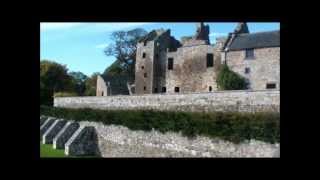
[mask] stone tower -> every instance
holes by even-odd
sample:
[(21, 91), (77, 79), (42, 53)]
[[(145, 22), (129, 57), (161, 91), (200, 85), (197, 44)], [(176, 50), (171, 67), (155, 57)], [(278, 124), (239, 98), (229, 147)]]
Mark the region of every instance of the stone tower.
[(135, 70), (135, 94), (146, 94), (157, 93), (161, 92), (161, 87), (165, 86), (165, 79), (166, 57), (166, 53), (170, 45), (171, 36), (170, 35), (170, 30), (159, 29), (152, 31), (142, 39), (141, 39), (137, 45), (136, 61)]

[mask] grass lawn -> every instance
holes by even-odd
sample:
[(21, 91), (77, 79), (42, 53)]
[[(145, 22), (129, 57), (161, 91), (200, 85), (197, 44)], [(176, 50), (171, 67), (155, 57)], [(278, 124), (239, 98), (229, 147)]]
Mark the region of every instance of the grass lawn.
[(40, 158), (81, 158), (98, 158), (98, 156), (76, 156), (78, 157), (72, 156), (66, 156), (64, 153), (64, 149), (54, 149), (52, 144), (42, 144), (40, 141)]
[(54, 149), (52, 144), (42, 144), (40, 141), (40, 157), (67, 157), (65, 158), (70, 157), (64, 154), (64, 150), (60, 150)]

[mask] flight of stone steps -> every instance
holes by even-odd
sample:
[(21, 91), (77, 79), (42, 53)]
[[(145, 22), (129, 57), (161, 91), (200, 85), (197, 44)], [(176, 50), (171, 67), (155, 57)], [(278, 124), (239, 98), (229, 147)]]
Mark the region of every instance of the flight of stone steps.
[(41, 143), (46, 144), (52, 144), (54, 149), (65, 149), (65, 155), (76, 156), (99, 156), (98, 140), (96, 132), (94, 127), (90, 126), (84, 126), (76, 122), (72, 121), (68, 121), (52, 117), (44, 116), (40, 116), (40, 139)]

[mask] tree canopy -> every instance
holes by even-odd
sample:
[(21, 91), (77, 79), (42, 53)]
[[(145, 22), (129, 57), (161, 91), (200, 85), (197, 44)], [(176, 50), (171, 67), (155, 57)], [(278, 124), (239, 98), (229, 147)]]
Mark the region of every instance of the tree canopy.
[(114, 56), (118, 62), (117, 66), (116, 66), (112, 68), (116, 71), (110, 71), (112, 72), (116, 72), (118, 73), (123, 71), (124, 72), (132, 76), (134, 76), (134, 69), (136, 58), (136, 54), (137, 44), (139, 40), (147, 34), (146, 30), (139, 28), (137, 28), (132, 30), (126, 31), (116, 31), (111, 34), (111, 38), (113, 42), (113, 43), (108, 46), (104, 51), (107, 56)]

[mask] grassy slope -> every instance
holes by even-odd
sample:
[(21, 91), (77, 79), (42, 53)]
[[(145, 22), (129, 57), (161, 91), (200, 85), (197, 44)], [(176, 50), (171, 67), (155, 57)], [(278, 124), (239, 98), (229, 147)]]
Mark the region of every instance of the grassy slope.
[(53, 149), (53, 146), (49, 144), (41, 144), (40, 142), (40, 157), (68, 157), (64, 155), (64, 150), (59, 150)]

